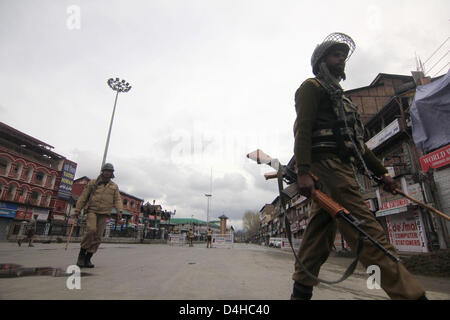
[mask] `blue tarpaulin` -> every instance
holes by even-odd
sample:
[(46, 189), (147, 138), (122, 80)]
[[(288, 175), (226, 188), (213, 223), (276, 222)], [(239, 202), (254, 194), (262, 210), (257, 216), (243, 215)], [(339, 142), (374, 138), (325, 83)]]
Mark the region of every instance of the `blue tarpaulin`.
[(415, 143), (424, 153), (428, 153), (434, 150), (450, 143), (450, 69), (445, 76), (429, 84), (417, 87), (413, 103), (411, 107), (410, 112), (412, 123), (412, 129), (413, 139)]

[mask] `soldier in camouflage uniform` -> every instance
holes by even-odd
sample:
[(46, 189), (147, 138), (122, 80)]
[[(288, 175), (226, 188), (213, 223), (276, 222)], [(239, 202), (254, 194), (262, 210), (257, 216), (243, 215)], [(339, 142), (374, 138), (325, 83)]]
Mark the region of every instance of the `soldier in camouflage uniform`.
[[(313, 71), (316, 77), (308, 79), (301, 84), (295, 95), (295, 104), (297, 116), (294, 126), (295, 143), (294, 151), (298, 175), (297, 182), (301, 194), (307, 197), (314, 197), (316, 186), (308, 172), (315, 174), (322, 183), (320, 190), (349, 210), (358, 219), (365, 222), (360, 227), (392, 253), (397, 254), (393, 246), (389, 243), (381, 226), (365, 204), (355, 177), (356, 169), (363, 167), (366, 172), (381, 178), (386, 191), (393, 192), (397, 186), (384, 167), (363, 141), (363, 128), (357, 108), (344, 95), (339, 82), (345, 79), (345, 64), (354, 49), (354, 41), (345, 34), (335, 33), (327, 37), (324, 42), (316, 47), (311, 60)], [(312, 274), (318, 276), (321, 265), (327, 260), (334, 241), (337, 226), (349, 245), (354, 251), (358, 238), (358, 232), (339, 220), (334, 219), (313, 201), (309, 223), (298, 252), (299, 259)], [(379, 266), (381, 271), (381, 286), (391, 299), (426, 299), (424, 290), (415, 278), (406, 269), (403, 264), (394, 262), (368, 241), (364, 241), (364, 245), (360, 256), (360, 262), (366, 267), (373, 265)], [(311, 299), (313, 288), (318, 282), (306, 274), (296, 261), (293, 277), (294, 285), (291, 299)]]
[(108, 219), (110, 217), (113, 206), (116, 208), (119, 222), (122, 218), (122, 202), (118, 186), (110, 180), (114, 177), (114, 168), (112, 164), (106, 163), (102, 168), (101, 175), (96, 179), (91, 180), (84, 189), (77, 202), (75, 212), (76, 219), (82, 209), (87, 205), (87, 230), (81, 242), (81, 247), (77, 262), (78, 267), (94, 268), (90, 260), (93, 255), (99, 248)]
[(194, 235), (192, 228), (191, 229), (190, 227), (188, 236), (189, 240), (189, 247), (193, 247), (193, 243)]
[(25, 225), (25, 230), (26, 237), (19, 240), (18, 241), (18, 245), (21, 246), (22, 242), (25, 241), (29, 241), (29, 247), (34, 247), (32, 243), (34, 239), (34, 237), (36, 230), (36, 223), (38, 215), (34, 215), (32, 219)]
[(211, 247), (212, 233), (211, 228), (208, 228), (207, 235), (207, 248), (211, 248), (212, 246)]

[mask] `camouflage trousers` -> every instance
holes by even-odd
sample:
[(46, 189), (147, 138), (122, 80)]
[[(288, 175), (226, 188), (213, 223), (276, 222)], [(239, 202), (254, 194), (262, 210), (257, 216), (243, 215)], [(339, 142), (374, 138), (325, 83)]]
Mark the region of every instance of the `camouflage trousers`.
[[(338, 158), (315, 161), (311, 166), (311, 172), (317, 176), (321, 182), (320, 189), (351, 212), (357, 218), (366, 222), (360, 227), (389, 251), (397, 256), (394, 247), (389, 243), (382, 227), (364, 201), (350, 163), (344, 163)], [(332, 219), (330, 215), (313, 202), (308, 225), (298, 252), (299, 259), (312, 274), (317, 276), (323, 263), (327, 260), (335, 240), (336, 228), (339, 228), (340, 233), (355, 252), (359, 234), (352, 227), (339, 219)], [(365, 240), (360, 256), (360, 263), (366, 268), (371, 265), (379, 266), (381, 273), (381, 287), (391, 299), (417, 299), (423, 295), (425, 291), (413, 275), (409, 273), (401, 262), (395, 263), (369, 241)], [(295, 269), (292, 279), (304, 285), (311, 286), (319, 284), (303, 272), (301, 267), (296, 261)]]
[(101, 242), (105, 228), (106, 228), (107, 220), (110, 216), (102, 214), (97, 214), (93, 212), (87, 212), (87, 229), (85, 234), (82, 239), (81, 244), (81, 248), (86, 249), (90, 253), (96, 253)]

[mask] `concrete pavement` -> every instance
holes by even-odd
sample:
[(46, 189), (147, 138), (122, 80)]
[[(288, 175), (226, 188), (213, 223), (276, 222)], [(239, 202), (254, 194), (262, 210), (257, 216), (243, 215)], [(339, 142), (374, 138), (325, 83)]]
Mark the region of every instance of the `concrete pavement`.
[[(81, 269), (91, 275), (81, 277), (81, 289), (68, 289), (66, 285), (67, 277), (33, 276), (10, 278), (0, 278), (0, 299), (62, 299), (67, 300), (94, 299), (199, 300), (287, 300), (290, 296), (293, 283), (291, 276), (294, 269), (294, 258), (291, 252), (249, 244), (234, 244), (233, 249), (217, 248), (207, 249), (206, 244), (180, 247), (161, 244), (115, 244), (107, 243), (102, 245), (92, 259), (95, 269)], [(48, 244), (36, 243), (32, 249), (25, 244), (18, 248), (17, 243), (2, 242), (0, 246), (0, 264), (11, 263), (27, 267), (42, 267), (49, 266), (66, 270), (69, 265), (75, 264), (79, 249), (79, 244), (72, 244), (64, 251), (65, 244)], [(366, 284), (369, 276), (360, 265), (353, 276), (334, 286), (320, 284), (315, 288), (313, 299), (328, 300), (342, 299), (357, 300), (381, 300), (389, 298), (381, 289), (368, 289)], [(429, 299), (450, 300), (450, 279), (418, 276), (419, 280), (425, 288)], [(347, 258), (331, 257), (323, 267), (320, 276), (326, 279), (334, 280), (339, 278), (351, 261)]]

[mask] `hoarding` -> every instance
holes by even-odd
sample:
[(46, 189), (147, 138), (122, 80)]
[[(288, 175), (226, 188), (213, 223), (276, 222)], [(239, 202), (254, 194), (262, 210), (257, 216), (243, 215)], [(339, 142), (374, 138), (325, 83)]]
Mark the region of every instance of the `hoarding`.
[(450, 144), (446, 146), (424, 156), (420, 157), (420, 163), (423, 171), (426, 172), (431, 168), (439, 168), (450, 164)]
[(66, 160), (65, 160), (61, 176), (61, 181), (59, 187), (57, 196), (62, 199), (68, 200), (71, 197), (72, 193), (72, 187), (74, 179), (77, 166), (77, 164), (73, 162)]
[(0, 202), (0, 217), (9, 218), (14, 218), (16, 217), (16, 213), (18, 208), (17, 204), (2, 202)]

